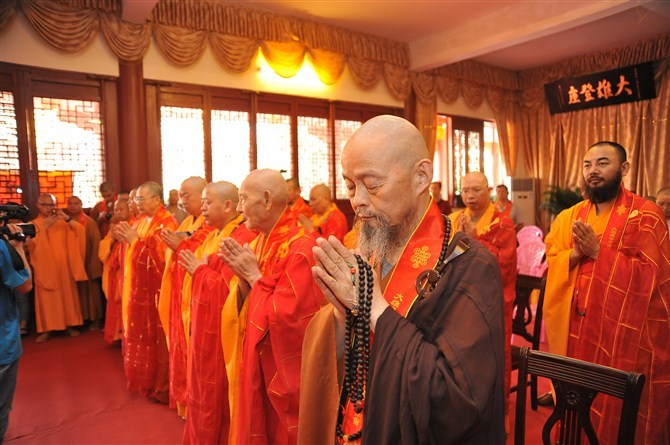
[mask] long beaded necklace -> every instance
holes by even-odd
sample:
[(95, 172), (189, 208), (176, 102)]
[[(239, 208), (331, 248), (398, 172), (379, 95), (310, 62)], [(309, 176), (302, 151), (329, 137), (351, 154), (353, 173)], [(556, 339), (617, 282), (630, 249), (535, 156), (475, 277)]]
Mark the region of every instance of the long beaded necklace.
[[(358, 284), (351, 310), (346, 310), (344, 363), (345, 373), (343, 387), (343, 400), (346, 406), (347, 397), (351, 402), (355, 412), (359, 415), (365, 408), (365, 387), (368, 375), (371, 346), (370, 341), (370, 314), (373, 295), (374, 280), (371, 266), (358, 255), (354, 255), (358, 266)], [(449, 219), (443, 216), (445, 231), (440, 256), (436, 265), (436, 269), (441, 270), (446, 262), (446, 254), (449, 242), (451, 230), (451, 224)], [(362, 435), (362, 428), (353, 434), (347, 435), (342, 431), (343, 413), (340, 409), (336, 430), (337, 437), (349, 442), (359, 439)], [(423, 272), (421, 275), (432, 272), (437, 276), (434, 283), (432, 279), (432, 274), (422, 279), (431, 284), (431, 291), (440, 275), (434, 270)], [(356, 288), (356, 269), (348, 263), (352, 274), (352, 283)], [(421, 295), (426, 291), (422, 289)]]

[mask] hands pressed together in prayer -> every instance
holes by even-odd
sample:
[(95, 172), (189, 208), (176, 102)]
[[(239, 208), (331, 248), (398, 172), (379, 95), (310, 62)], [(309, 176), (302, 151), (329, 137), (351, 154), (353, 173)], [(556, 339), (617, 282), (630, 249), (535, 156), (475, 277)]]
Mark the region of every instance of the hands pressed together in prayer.
[(600, 248), (599, 240), (593, 229), (587, 224), (581, 221), (574, 221), (572, 228), (573, 242), (574, 246), (572, 251), (570, 254), (570, 270), (585, 256), (595, 260), (597, 258)]
[(193, 276), (196, 269), (202, 265), (205, 265), (207, 262), (207, 256), (201, 260), (196, 257), (194, 253), (189, 250), (185, 249), (180, 252), (179, 257), (178, 264), (186, 270), (186, 272)]
[(471, 237), (474, 238), (476, 237), (476, 226), (474, 222), (468, 217), (464, 213), (459, 216), (459, 227), (462, 232)]
[(113, 235), (118, 239), (130, 244), (139, 237), (137, 231), (133, 228), (126, 221), (122, 221), (115, 225)]
[[(317, 246), (313, 247), (313, 252), (316, 263), (312, 270), (315, 279), (324, 294), (336, 309), (335, 314), (338, 320), (338, 325), (344, 328), (344, 318), (346, 311), (351, 309), (358, 289), (358, 271), (357, 262), (353, 252), (346, 249), (336, 237), (331, 236), (327, 239), (317, 238)], [(370, 316), (370, 325), (373, 332), (378, 318), (389, 305), (382, 293), (377, 275), (373, 268), (373, 278), (374, 282), (372, 306)], [(352, 283), (352, 273), (355, 277)]]
[(163, 241), (166, 245), (166, 246), (176, 253), (178, 246), (189, 237), (184, 233), (178, 233), (173, 230), (169, 229), (163, 229), (160, 234)]
[(314, 225), (310, 218), (309, 218), (302, 213), (298, 215), (298, 220), (305, 230), (305, 231), (310, 233), (314, 231)]
[(224, 238), (221, 243), (218, 255), (230, 268), (240, 280), (240, 297), (242, 302), (253, 286), (262, 276), (256, 256), (247, 243), (243, 247), (234, 238)]

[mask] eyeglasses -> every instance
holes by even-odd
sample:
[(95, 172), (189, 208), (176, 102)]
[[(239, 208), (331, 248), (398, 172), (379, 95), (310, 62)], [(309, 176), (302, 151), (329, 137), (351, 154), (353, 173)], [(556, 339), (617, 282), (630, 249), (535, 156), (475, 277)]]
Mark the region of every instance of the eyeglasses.
[(45, 207), (56, 207), (56, 204), (52, 203), (42, 203), (38, 202), (37, 204), (40, 206)]
[(133, 199), (134, 202), (139, 203), (143, 202), (147, 200), (159, 196), (157, 195), (153, 195), (148, 197), (140, 196), (135, 196)]

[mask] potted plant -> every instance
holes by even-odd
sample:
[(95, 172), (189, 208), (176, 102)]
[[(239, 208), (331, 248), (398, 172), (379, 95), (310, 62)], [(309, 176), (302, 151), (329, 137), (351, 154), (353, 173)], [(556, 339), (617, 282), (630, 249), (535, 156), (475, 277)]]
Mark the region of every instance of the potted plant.
[(552, 219), (562, 211), (573, 206), (583, 200), (580, 189), (577, 187), (573, 189), (569, 188), (562, 188), (556, 185), (549, 185), (548, 190), (543, 193), (544, 201), (539, 207), (546, 210), (552, 215)]

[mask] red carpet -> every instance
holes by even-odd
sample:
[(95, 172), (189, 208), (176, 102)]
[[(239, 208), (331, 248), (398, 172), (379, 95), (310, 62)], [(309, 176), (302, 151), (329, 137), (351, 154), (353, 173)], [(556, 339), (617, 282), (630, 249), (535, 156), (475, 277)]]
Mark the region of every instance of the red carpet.
[(181, 444), (184, 422), (165, 405), (159, 405), (126, 390), (120, 348), (111, 346), (104, 342), (102, 331), (89, 331), (76, 338), (57, 336), (41, 344), (34, 343), (34, 336), (23, 340), (24, 354), (20, 361), (17, 387), (5, 440), (7, 445), (32, 444)]

